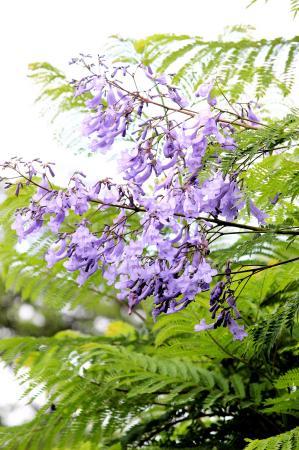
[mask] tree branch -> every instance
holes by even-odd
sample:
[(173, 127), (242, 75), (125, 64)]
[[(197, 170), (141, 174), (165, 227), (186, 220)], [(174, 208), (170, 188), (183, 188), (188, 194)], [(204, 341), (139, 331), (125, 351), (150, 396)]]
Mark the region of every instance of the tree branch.
[[(235, 222), (225, 221), (214, 217), (212, 218), (201, 216), (197, 216), (194, 220), (206, 220), (204, 221), (215, 223), (222, 226), (229, 227), (233, 227), (241, 229), (249, 230), (258, 233), (271, 233), (285, 235), (292, 235), (296, 236), (299, 235), (299, 230), (290, 229), (284, 230), (276, 230), (268, 229), (265, 227), (257, 227), (249, 225), (239, 223)], [(112, 207), (121, 208), (138, 212), (146, 212), (145, 208), (137, 206), (125, 205), (114, 203), (106, 203), (99, 200), (91, 200), (91, 202), (101, 204), (104, 206), (108, 206)], [(176, 213), (173, 215), (180, 217), (187, 218), (185, 214), (180, 213)]]
[[(294, 258), (270, 265), (260, 266), (252, 269), (248, 269), (239, 271), (233, 271), (229, 273), (231, 274), (239, 274), (251, 272), (253, 274), (255, 274), (268, 269), (282, 265), (283, 265), (294, 262), (299, 260), (299, 257), (295, 257), (297, 258)], [(227, 274), (225, 273), (221, 273), (216, 275), (214, 276), (224, 276)], [(235, 280), (238, 281), (240, 280)]]
[[(177, 108), (173, 107), (160, 103), (148, 98), (143, 96), (138, 92), (132, 92), (113, 81), (106, 79), (109, 84), (121, 90), (134, 98), (138, 99), (142, 102), (146, 104), (151, 104), (162, 108), (171, 111), (187, 115), (191, 117), (196, 117), (199, 113), (195, 111), (184, 108)], [(250, 125), (244, 122), (248, 121), (252, 122), (250, 119), (244, 118), (238, 115), (230, 113), (242, 119), (242, 122), (232, 121), (225, 119), (219, 119), (219, 122), (221, 122), (248, 129), (256, 130), (256, 125)], [(260, 123), (257, 124), (261, 125)]]

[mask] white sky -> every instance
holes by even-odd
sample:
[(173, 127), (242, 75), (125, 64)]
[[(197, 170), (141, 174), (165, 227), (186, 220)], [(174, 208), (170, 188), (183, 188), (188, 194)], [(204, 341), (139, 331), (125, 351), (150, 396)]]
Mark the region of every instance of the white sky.
[[(270, 39), (277, 36), (292, 37), (299, 33), (299, 16), (295, 21), (290, 14), (288, 0), (269, 0), (268, 5), (262, 0), (247, 10), (248, 0), (146, 0), (83, 0), (2, 0), (0, 4), (0, 26), (1, 68), (0, 72), (1, 100), (0, 124), (1, 130), (0, 161), (15, 154), (30, 158), (39, 156), (42, 160), (55, 160), (65, 166), (65, 171), (73, 171), (77, 168), (98, 171), (98, 175), (107, 175), (107, 167), (100, 162), (100, 158), (90, 158), (87, 163), (85, 156), (74, 156), (69, 150), (65, 150), (53, 139), (52, 130), (47, 120), (39, 117), (38, 108), (33, 106), (36, 90), (31, 81), (26, 78), (28, 63), (36, 61), (47, 61), (59, 67), (64, 67), (72, 57), (81, 52), (97, 53), (109, 35), (114, 34), (135, 37), (142, 37), (155, 33), (164, 32), (195, 34), (207, 39), (216, 39), (226, 26), (240, 24), (249, 24), (257, 27), (253, 37)], [(0, 406), (14, 402), (18, 392), (10, 376), (0, 366)], [(20, 413), (10, 413), (8, 420), (9, 425), (20, 423), (26, 415), (28, 419), (31, 413), (29, 409), (25, 413), (22, 408)]]
[(47, 61), (59, 67), (65, 67), (71, 58), (81, 52), (97, 53), (109, 35), (118, 33), (126, 36), (141, 37), (160, 32), (169, 32), (195, 34), (208, 39), (216, 39), (226, 26), (238, 24), (249, 24), (256, 27), (255, 37), (273, 38), (277, 36), (291, 37), (299, 32), (299, 18), (294, 21), (289, 10), (289, 0), (269, 0), (268, 5), (262, 0), (258, 0), (257, 4), (247, 9), (249, 0), (169, 0), (112, 0), (108, 1), (96, 0), (42, 0), (2, 0), (0, 4), (0, 27), (1, 57), (2, 61), (0, 74), (1, 88), (1, 134), (0, 161), (8, 156), (21, 155), (28, 158), (38, 156), (45, 160), (56, 160), (58, 165), (65, 166), (64, 171), (71, 173), (78, 167), (87, 172), (98, 168), (98, 176), (107, 175), (107, 165), (101, 164), (101, 156), (87, 160), (83, 155), (74, 156), (53, 139), (53, 129), (47, 120), (39, 117), (38, 107), (33, 107), (33, 101), (37, 92), (31, 80), (26, 79), (28, 63), (36, 61)]

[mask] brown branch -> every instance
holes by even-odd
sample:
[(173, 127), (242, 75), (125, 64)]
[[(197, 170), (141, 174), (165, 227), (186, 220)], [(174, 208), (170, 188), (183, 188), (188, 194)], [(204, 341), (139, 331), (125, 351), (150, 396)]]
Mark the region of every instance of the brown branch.
[[(214, 217), (212, 218), (201, 216), (197, 216), (194, 220), (206, 220), (204, 221), (215, 223), (222, 226), (229, 227), (233, 227), (252, 231), (258, 233), (271, 233), (285, 235), (292, 235), (296, 236), (299, 235), (299, 230), (273, 230), (261, 227), (257, 227), (240, 223), (221, 220)], [(102, 205), (130, 210), (137, 212), (146, 212), (146, 209), (143, 207), (114, 203), (105, 203), (99, 200), (89, 200), (92, 202), (102, 204)], [(173, 214), (178, 217), (187, 218), (185, 214), (179, 213)]]
[[(196, 216), (195, 220), (203, 220), (207, 222), (211, 222), (225, 227), (232, 227), (241, 229), (248, 230), (258, 233), (272, 233), (282, 235), (291, 235), (295, 236), (299, 235), (299, 230), (290, 229), (284, 230), (276, 230), (268, 229), (265, 227), (258, 227), (239, 223), (235, 222), (226, 221), (213, 217)], [(122, 209), (130, 210), (136, 212), (146, 212), (146, 209), (144, 207), (115, 203), (106, 203), (100, 200), (90, 199), (90, 202), (99, 204), (104, 206), (117, 208)], [(42, 186), (36, 182), (30, 179), (13, 167), (12, 169), (16, 171), (22, 177), (29, 182), (38, 187), (46, 191), (51, 192), (51, 189)], [(178, 217), (187, 218), (185, 214), (179, 213), (173, 214)]]
[[(238, 274), (247, 273), (251, 272), (252, 274), (253, 275), (262, 271), (275, 267), (297, 261), (299, 260), (299, 257), (295, 257), (297, 258), (294, 258), (270, 265), (260, 266), (252, 269), (248, 269), (239, 271), (233, 271), (229, 273), (231, 274)], [(225, 273), (221, 273), (216, 275), (214, 276), (224, 276), (227, 274)], [(235, 280), (238, 281), (240, 280)]]
[[(187, 115), (191, 117), (196, 117), (199, 113), (195, 111), (184, 108), (178, 108), (169, 106), (162, 103), (157, 102), (153, 100), (143, 96), (138, 92), (132, 92), (113, 81), (107, 80), (107, 82), (118, 89), (119, 89), (131, 96), (138, 99), (142, 102), (146, 104), (151, 104), (162, 108), (171, 111)], [(254, 126), (244, 123), (244, 121), (248, 121), (252, 122), (251, 120), (242, 117), (242, 122), (231, 121), (224, 119), (219, 119), (219, 121), (224, 123), (231, 124), (235, 126), (239, 126), (243, 128), (248, 129), (256, 130), (256, 126)]]

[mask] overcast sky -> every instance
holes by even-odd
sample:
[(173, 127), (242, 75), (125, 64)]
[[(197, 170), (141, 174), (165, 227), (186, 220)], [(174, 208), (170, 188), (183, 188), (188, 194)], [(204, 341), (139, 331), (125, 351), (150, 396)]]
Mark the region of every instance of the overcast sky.
[[(0, 160), (15, 155), (21, 155), (25, 157), (40, 157), (44, 160), (56, 160), (59, 164), (71, 166), (66, 171), (77, 168), (94, 171), (96, 166), (100, 177), (107, 168), (100, 164), (100, 157), (89, 159), (88, 164), (83, 156), (73, 156), (69, 150), (64, 150), (53, 138), (53, 130), (46, 119), (38, 117), (38, 108), (33, 106), (36, 89), (26, 77), (28, 72), (27, 65), (34, 61), (47, 61), (59, 67), (65, 67), (69, 60), (80, 52), (88, 52), (97, 53), (109, 35), (118, 33), (125, 36), (140, 37), (161, 32), (196, 34), (207, 39), (216, 39), (226, 26), (240, 24), (249, 24), (257, 27), (253, 37), (271, 39), (277, 36), (291, 37), (299, 33), (299, 18), (293, 20), (289, 8), (289, 0), (269, 0), (267, 6), (263, 0), (259, 0), (256, 5), (246, 10), (249, 0), (147, 0), (111, 0), (107, 1), (97, 0), (2, 0), (0, 4), (1, 85), (1, 129)], [(19, 391), (14, 392), (15, 386), (10, 376), (0, 368), (0, 407), (5, 403), (14, 402)], [(7, 415), (7, 423), (12, 425), (20, 422), (25, 416), (30, 417), (30, 410), (24, 413), (23, 405), (19, 411)]]
[(152, 0), (148, 1), (136, 0), (86, 0), (82, 1), (74, 0), (1, 0), (0, 28), (2, 65), (0, 73), (1, 85), (1, 136), (0, 159), (18, 154), (27, 157), (40, 157), (44, 160), (55, 159), (59, 165), (70, 165), (65, 170), (71, 172), (76, 167), (84, 167), (94, 170), (95, 165), (103, 168), (99, 157), (87, 162), (84, 156), (69, 157), (70, 150), (63, 149), (53, 138), (53, 130), (46, 119), (40, 119), (38, 108), (32, 105), (37, 92), (31, 80), (26, 79), (28, 63), (35, 61), (47, 61), (59, 67), (65, 67), (71, 58), (81, 52), (98, 52), (109, 35), (118, 33), (125, 36), (140, 37), (160, 32), (169, 32), (195, 34), (208, 39), (216, 39), (226, 26), (238, 24), (249, 24), (256, 27), (255, 38), (273, 38), (277, 36), (291, 37), (298, 33), (299, 19), (294, 20), (289, 10), (289, 0), (269, 0), (267, 5), (263, 0), (258, 0), (255, 6), (246, 8), (250, 0), (163, 0)]

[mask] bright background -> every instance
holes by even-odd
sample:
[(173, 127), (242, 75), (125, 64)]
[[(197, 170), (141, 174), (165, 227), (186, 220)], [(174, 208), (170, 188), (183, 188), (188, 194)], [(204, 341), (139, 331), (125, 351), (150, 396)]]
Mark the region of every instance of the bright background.
[(92, 161), (88, 160), (83, 155), (69, 158), (70, 154), (53, 139), (53, 131), (47, 120), (39, 117), (39, 109), (32, 103), (38, 91), (31, 80), (27, 78), (29, 62), (46, 61), (60, 68), (67, 69), (69, 60), (80, 52), (97, 54), (109, 35), (116, 34), (137, 38), (155, 33), (164, 32), (194, 34), (214, 41), (226, 26), (241, 24), (249, 24), (257, 28), (252, 37), (272, 39), (277, 36), (292, 37), (299, 32), (299, 17), (294, 21), (289, 10), (289, 0), (268, 0), (267, 4), (262, 0), (258, 0), (256, 4), (247, 9), (250, 0), (163, 0), (112, 0), (108, 1), (100, 0), (42, 0), (1, 0), (0, 19), (1, 64), (0, 79), (2, 107), (0, 160), (8, 156), (21, 155), (28, 158), (39, 157), (44, 160), (55, 159), (58, 165), (64, 165), (67, 172), (72, 172), (78, 167), (94, 170), (95, 163), (103, 173), (103, 164), (100, 164), (100, 157)]
[[(294, 20), (289, 11), (289, 0), (269, 0), (267, 4), (261, 0), (247, 10), (248, 0), (147, 0), (112, 0), (108, 1), (96, 0), (1, 0), (0, 12), (1, 68), (0, 72), (1, 100), (1, 136), (0, 161), (17, 154), (27, 158), (39, 157), (43, 160), (55, 160), (65, 173), (70, 173), (79, 168), (87, 173), (96, 170), (98, 176), (107, 175), (107, 166), (101, 164), (100, 157), (87, 158), (82, 155), (75, 156), (61, 146), (53, 137), (53, 129), (45, 118), (40, 117), (38, 107), (33, 104), (39, 89), (27, 78), (29, 62), (46, 61), (62, 69), (67, 69), (69, 60), (80, 52), (97, 54), (110, 34), (117, 34), (137, 38), (155, 33), (166, 32), (198, 35), (208, 40), (215, 40), (226, 26), (241, 24), (254, 26), (256, 30), (251, 37), (272, 39), (278, 36), (290, 38), (299, 32), (299, 17)], [(6, 408), (6, 424), (13, 425), (31, 419), (34, 410), (21, 402), (16, 410), (15, 405), (21, 392), (9, 372), (0, 366), (0, 408)]]

